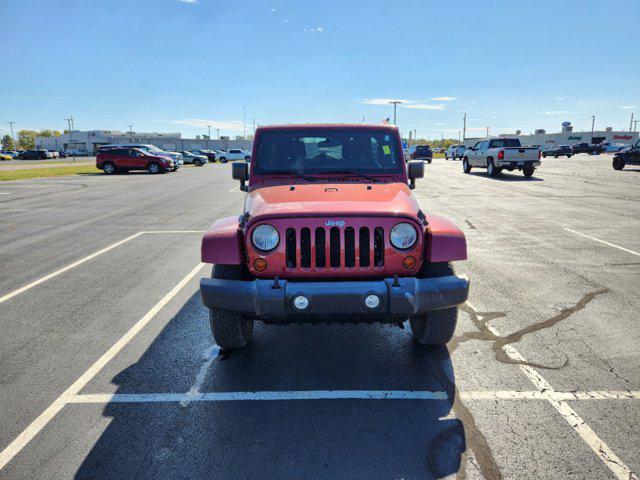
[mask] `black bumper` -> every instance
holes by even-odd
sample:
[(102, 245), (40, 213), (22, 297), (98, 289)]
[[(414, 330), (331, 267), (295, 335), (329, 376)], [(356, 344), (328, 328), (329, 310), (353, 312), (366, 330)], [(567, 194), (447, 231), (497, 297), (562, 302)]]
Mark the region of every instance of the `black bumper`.
[[(311, 321), (391, 321), (430, 311), (456, 306), (467, 300), (470, 281), (464, 276), (446, 276), (426, 279), (410, 278), (387, 278), (375, 281), (298, 282), (281, 280), (276, 284), (273, 280), (260, 280), (246, 281), (203, 278), (200, 284), (201, 295), (204, 305), (211, 309), (227, 310), (268, 321), (282, 322)], [(293, 299), (301, 294), (309, 299), (309, 306), (303, 312), (293, 307)], [(368, 295), (376, 295), (380, 301), (378, 308), (368, 309), (364, 301)], [(335, 315), (345, 315), (349, 318), (339, 318)]]

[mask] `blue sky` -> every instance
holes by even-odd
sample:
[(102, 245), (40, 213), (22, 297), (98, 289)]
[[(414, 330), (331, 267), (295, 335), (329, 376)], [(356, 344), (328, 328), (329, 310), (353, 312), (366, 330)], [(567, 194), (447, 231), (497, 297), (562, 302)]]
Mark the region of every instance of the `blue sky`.
[(130, 123), (136, 131), (179, 131), (189, 137), (206, 132), (207, 123), (229, 135), (242, 134), (244, 104), (249, 132), (253, 123), (330, 122), (377, 122), (393, 114), (387, 98), (407, 101), (398, 108), (398, 123), (403, 131), (416, 128), (420, 137), (458, 137), (464, 111), (468, 114), (468, 135), (480, 134), (489, 125), (491, 134), (541, 128), (557, 132), (562, 121), (571, 120), (577, 130), (591, 128), (591, 115), (596, 115), (596, 127), (628, 128), (631, 112), (640, 117), (638, 34), (640, 1), (597, 1), (415, 1), (167, 0), (94, 1), (85, 0), (0, 0), (0, 48), (4, 73), (0, 80), (0, 135), (8, 132), (7, 120), (16, 121), (16, 128), (65, 128), (64, 118), (74, 115), (76, 129), (128, 129)]

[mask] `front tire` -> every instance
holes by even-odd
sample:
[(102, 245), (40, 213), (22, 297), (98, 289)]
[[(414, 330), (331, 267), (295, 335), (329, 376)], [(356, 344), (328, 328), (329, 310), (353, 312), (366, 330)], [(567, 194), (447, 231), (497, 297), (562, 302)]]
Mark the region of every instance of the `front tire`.
[[(450, 341), (455, 331), (458, 313), (458, 306), (444, 309), (432, 311), (427, 313), (413, 316), (409, 320), (414, 340), (423, 345), (444, 345)], [(451, 264), (446, 262), (431, 263), (425, 262), (419, 275), (422, 278), (430, 278), (454, 275), (455, 273)]]
[(116, 169), (114, 164), (110, 162), (105, 162), (103, 166), (103, 172), (108, 175), (112, 175), (116, 173)]
[(250, 156), (245, 156), (245, 158), (244, 158), (246, 162), (248, 162), (252, 159), (251, 158)]
[(533, 173), (534, 173), (535, 169), (534, 167), (526, 167), (524, 168), (523, 169), (523, 173), (525, 177), (532, 177)]
[(155, 162), (153, 162), (148, 165), (148, 172), (151, 174), (156, 174), (161, 173), (162, 170), (159, 164)]
[[(237, 349), (245, 347), (253, 337), (254, 321), (245, 318), (238, 313), (224, 310), (214, 309), (209, 309), (210, 325), (213, 336), (218, 346), (226, 350)], [(231, 265), (215, 264), (212, 273), (212, 278), (231, 280), (240, 280), (243, 276), (242, 265)]]
[(620, 157), (614, 157), (612, 164), (614, 170), (621, 170), (624, 168), (625, 164), (624, 160)]
[(203, 166), (203, 162), (201, 160), (197, 159), (193, 161), (194, 165), (200, 167), (198, 166)]
[(463, 158), (463, 171), (465, 174), (469, 174), (471, 170), (472, 167), (470, 166), (467, 158), (465, 158), (467, 157)]
[(219, 162), (225, 164), (223, 163), (227, 163), (227, 161), (226, 157), (220, 157)]

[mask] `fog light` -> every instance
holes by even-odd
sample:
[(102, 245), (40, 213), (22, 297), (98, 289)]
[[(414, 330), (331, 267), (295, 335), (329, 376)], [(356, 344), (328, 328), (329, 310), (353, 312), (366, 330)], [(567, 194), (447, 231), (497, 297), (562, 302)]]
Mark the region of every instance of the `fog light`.
[(408, 256), (403, 259), (403, 265), (405, 269), (413, 269), (416, 265), (416, 259), (412, 256)]
[(381, 302), (379, 297), (377, 295), (371, 294), (366, 297), (364, 301), (365, 305), (368, 309), (374, 310), (378, 308), (379, 307)]
[(262, 272), (266, 270), (268, 265), (266, 260), (262, 258), (258, 258), (254, 261), (253, 265), (255, 270), (259, 272)]
[(302, 311), (307, 309), (309, 305), (309, 299), (303, 295), (299, 295), (293, 298), (293, 305), (295, 309)]

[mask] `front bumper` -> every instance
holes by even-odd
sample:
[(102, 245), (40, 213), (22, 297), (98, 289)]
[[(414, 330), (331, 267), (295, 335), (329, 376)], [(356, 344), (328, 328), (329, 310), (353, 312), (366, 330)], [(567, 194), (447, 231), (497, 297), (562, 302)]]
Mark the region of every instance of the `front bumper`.
[[(459, 305), (467, 300), (470, 281), (466, 276), (451, 276), (422, 279), (412, 277), (371, 281), (300, 282), (284, 280), (254, 280), (250, 281), (203, 278), (199, 286), (204, 305), (211, 309), (227, 310), (268, 321), (281, 322), (329, 321), (336, 322), (368, 321), (393, 322), (414, 315)], [(293, 306), (293, 299), (300, 295), (308, 297), (309, 306), (301, 312)], [(368, 309), (364, 301), (368, 295), (376, 295), (381, 302), (377, 309)], [(335, 315), (348, 315), (341, 319)]]
[(508, 161), (501, 160), (497, 162), (497, 167), (510, 167), (517, 168), (534, 167), (538, 167), (542, 164), (539, 160), (531, 161), (516, 161), (518, 160)]

